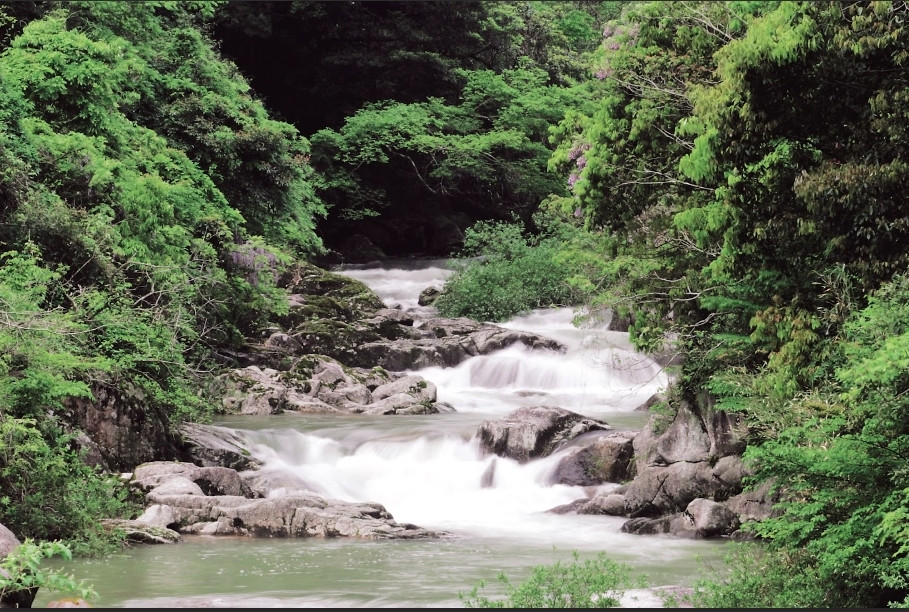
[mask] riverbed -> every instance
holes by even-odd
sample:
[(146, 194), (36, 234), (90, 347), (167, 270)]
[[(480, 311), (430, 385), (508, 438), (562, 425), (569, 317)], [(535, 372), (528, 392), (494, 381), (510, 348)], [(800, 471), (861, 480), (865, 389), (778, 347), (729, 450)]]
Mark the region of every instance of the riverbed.
[[(488, 596), (501, 589), (497, 577), (504, 573), (514, 584), (529, 576), (534, 566), (594, 557), (602, 551), (646, 577), (649, 586), (688, 585), (709, 565), (719, 563), (724, 552), (722, 542), (622, 534), (622, 517), (550, 513), (551, 508), (591, 495), (591, 488), (548, 484), (559, 455), (522, 464), (481, 453), (476, 433), (483, 420), (501, 418), (519, 406), (556, 405), (606, 422), (617, 429), (640, 430), (650, 415), (638, 407), (670, 382), (661, 366), (630, 348), (626, 334), (595, 327), (575, 327), (570, 308), (536, 310), (501, 325), (553, 337), (566, 345), (566, 352), (532, 351), (517, 345), (446, 368), (433, 367), (412, 371), (437, 385), (438, 400), (454, 410), (434, 415), (386, 416), (281, 415), (220, 417), (215, 424), (243, 431), (254, 443), (253, 453), (270, 468), (291, 471), (302, 477), (313, 492), (332, 498), (382, 503), (396, 520), (450, 533), (452, 537), (420, 541), (367, 541), (352, 539), (270, 539), (188, 536), (174, 545), (136, 546), (104, 558), (51, 563), (93, 586), (99, 595), (95, 607), (463, 607), (460, 596), (483, 580), (489, 585)], [(421, 260), (348, 267), (340, 272), (367, 283), (390, 306), (428, 316), (433, 308), (418, 305), (419, 292), (430, 285), (440, 288), (451, 271), (444, 260)], [(33, 605), (41, 608), (60, 594), (42, 591)], [(604, 483), (599, 489), (608, 491), (621, 483)]]

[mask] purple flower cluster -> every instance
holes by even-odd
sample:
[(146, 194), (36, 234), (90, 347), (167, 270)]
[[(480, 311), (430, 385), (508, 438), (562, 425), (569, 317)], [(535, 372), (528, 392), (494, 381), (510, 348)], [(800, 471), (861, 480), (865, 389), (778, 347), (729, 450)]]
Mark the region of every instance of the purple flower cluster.
[(576, 145), (569, 151), (568, 155), (568, 159), (573, 161), (577, 159), (583, 155), (583, 153), (590, 149), (591, 145), (588, 143), (582, 143)]
[(577, 170), (572, 172), (568, 179), (568, 187), (572, 189), (580, 178), (580, 172), (587, 166), (587, 160), (584, 153), (590, 149), (591, 145), (588, 143), (579, 143), (572, 147), (568, 153), (568, 159), (575, 162)]
[[(608, 25), (604, 28), (603, 33), (604, 40), (603, 44), (605, 48), (610, 51), (618, 51), (624, 46), (631, 47), (636, 44), (640, 31), (640, 26), (637, 24), (629, 26), (616, 26)], [(603, 80), (611, 76), (614, 72), (607, 59), (605, 65), (597, 70), (594, 74), (598, 80)]]

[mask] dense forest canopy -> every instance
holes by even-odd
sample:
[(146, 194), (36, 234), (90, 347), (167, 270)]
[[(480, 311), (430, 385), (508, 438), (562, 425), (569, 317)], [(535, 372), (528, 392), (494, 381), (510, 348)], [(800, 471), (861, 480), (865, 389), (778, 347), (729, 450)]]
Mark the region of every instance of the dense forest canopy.
[(568, 303), (594, 315), (607, 310), (628, 320), (631, 340), (643, 351), (675, 351), (683, 355), (668, 407), (686, 401), (741, 415), (749, 427), (748, 458), (755, 483), (770, 479), (782, 494), (781, 516), (752, 526), (759, 555), (739, 557), (733, 577), (706, 584), (700, 603), (719, 606), (878, 607), (909, 604), (909, 201), (909, 6), (902, 2), (606, 2), (10, 2), (0, 6), (0, 524), (38, 540), (98, 541), (97, 518), (131, 511), (106, 475), (82, 462), (63, 404), (70, 397), (90, 398), (97, 383), (140, 388), (153, 415), (171, 424), (207, 418), (215, 410), (202, 392), (224, 354), (267, 325), (287, 307), (279, 278), (299, 263), (410, 255), (484, 255), (455, 274), (438, 302), (443, 314), (499, 321), (529, 308)]

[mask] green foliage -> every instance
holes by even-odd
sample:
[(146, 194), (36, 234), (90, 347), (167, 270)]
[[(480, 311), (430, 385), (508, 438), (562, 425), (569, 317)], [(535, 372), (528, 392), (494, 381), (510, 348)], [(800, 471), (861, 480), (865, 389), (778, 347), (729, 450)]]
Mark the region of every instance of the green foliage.
[(111, 546), (119, 544), (116, 534), (106, 533), (99, 520), (133, 511), (126, 500), (126, 490), (113, 475), (106, 475), (84, 463), (78, 452), (74, 450), (74, 436), (62, 432), (52, 419), (45, 417), (41, 423), (34, 419), (19, 419), (0, 415), (0, 482), (2, 489), (0, 500), (0, 522), (16, 533), (23, 533), (39, 541), (64, 540), (77, 554), (94, 554), (110, 550)]
[[(113, 122), (125, 118), (153, 131), (182, 153), (212, 182), (204, 187), (223, 215), (228, 201), (235, 217), (238, 210), (249, 233), (264, 236), (305, 256), (321, 253), (321, 242), (314, 232), (315, 219), (326, 211), (313, 192), (314, 175), (308, 163), (309, 143), (289, 124), (272, 119), (233, 64), (220, 58), (213, 43), (200, 31), (205, 18), (214, 14), (214, 3), (184, 3), (150, 2), (133, 6), (122, 3), (75, 2), (61, 15), (67, 27), (86, 31), (93, 47), (116, 46), (116, 68), (124, 78), (98, 78), (118, 112), (110, 114)], [(60, 106), (59, 96), (72, 97), (72, 79), (67, 72), (62, 74), (65, 84), (46, 102)], [(95, 107), (102, 101), (94, 91), (84, 96)], [(75, 71), (77, 66), (63, 65), (60, 70)], [(234, 230), (239, 219), (227, 219)], [(77, 69), (84, 71), (86, 62), (80, 62)], [(97, 72), (105, 69), (104, 63), (98, 63)]]
[(45, 589), (75, 596), (88, 600), (95, 599), (97, 594), (92, 587), (74, 579), (72, 575), (42, 567), (42, 560), (59, 556), (69, 561), (73, 556), (69, 548), (61, 542), (55, 541), (37, 543), (28, 537), (23, 542), (0, 562), (0, 598), (6, 599), (18, 592), (34, 589)]
[[(48, 260), (60, 265), (62, 292), (77, 317), (84, 317), (102, 354), (116, 359), (121, 371), (138, 371), (154, 397), (206, 358), (203, 349), (238, 342), (244, 332), (284, 306), (272, 280), (249, 284), (246, 269), (233, 261), (236, 252), (261, 239), (245, 236), (244, 223), (299, 252), (316, 252), (321, 248), (311, 226), (319, 206), (312, 201), (305, 147), (290, 126), (270, 120), (233, 67), (221, 61), (193, 25), (199, 6), (185, 10), (178, 4), (73, 3), (29, 24), (0, 60), (6, 86), (25, 95), (21, 102), (9, 97), (21, 162), (31, 166), (32, 184), (17, 188), (8, 216), (18, 228), (27, 227)], [(287, 261), (280, 248), (271, 249), (278, 261)], [(190, 141), (192, 133), (206, 137)]]
[(714, 343), (703, 337), (706, 322), (719, 315), (728, 319), (744, 316), (737, 306), (713, 314), (705, 302), (721, 295), (724, 287), (733, 283), (731, 278), (704, 280), (699, 271), (711, 267), (715, 254), (712, 243), (702, 241), (687, 228), (680, 228), (676, 219), (689, 207), (709, 205), (712, 188), (699, 186), (678, 172), (678, 163), (693, 146), (678, 128), (693, 119), (689, 88), (712, 80), (713, 54), (727, 42), (743, 35), (744, 24), (765, 7), (746, 3), (630, 3), (620, 17), (606, 24), (598, 51), (593, 55), (591, 89), (598, 105), (591, 111), (570, 111), (551, 133), (556, 148), (549, 165), (566, 176), (571, 198), (551, 198), (548, 205), (563, 214), (583, 218), (586, 227), (601, 235), (603, 261), (590, 270), (592, 286), (597, 287), (595, 301), (631, 320), (631, 340), (642, 350), (664, 350), (667, 337), (677, 339), (696, 352), (706, 352)]
[(467, 594), (458, 594), (467, 608), (601, 608), (618, 607), (626, 590), (630, 588), (642, 588), (646, 586), (646, 578), (642, 576), (636, 579), (632, 578), (630, 568), (610, 559), (605, 552), (592, 559), (579, 560), (579, 555), (575, 552), (573, 561), (568, 563), (558, 562), (552, 565), (542, 565), (534, 567), (529, 578), (517, 585), (513, 584), (505, 574), (501, 574), (498, 579), (505, 589), (504, 597), (496, 598), (485, 595), (486, 584), (482, 581)]
[[(906, 520), (906, 433), (907, 347), (904, 315), (908, 220), (903, 202), (907, 177), (905, 64), (909, 56), (905, 5), (886, 2), (645, 3), (634, 3), (606, 28), (603, 43), (593, 59), (595, 112), (569, 112), (553, 132), (555, 151), (549, 164), (567, 178), (571, 195), (548, 198), (551, 209), (582, 218), (598, 244), (577, 284), (593, 294), (592, 302), (626, 314), (635, 346), (650, 349), (667, 339), (686, 356), (677, 381), (686, 391), (708, 390), (718, 409), (741, 414), (753, 436), (746, 457), (755, 470), (754, 482), (771, 479), (777, 484), (782, 515), (753, 526), (767, 547), (766, 555), (718, 583), (711, 605), (746, 606), (872, 607), (907, 601)], [(584, 261), (585, 250), (567, 246), (562, 260)]]
[(277, 281), (292, 258), (322, 252), (313, 224), (324, 209), (315, 196), (307, 142), (288, 124), (273, 120), (233, 65), (223, 60), (201, 28), (214, 7), (209, 3), (124, 3), (74, 2), (50, 5), (44, 17), (30, 19), (0, 55), (0, 413), (4, 435), (0, 521), (38, 539), (68, 539), (79, 554), (103, 550), (119, 537), (101, 531), (99, 519), (131, 512), (115, 482), (86, 466), (76, 450), (78, 433), (66, 412), (67, 400), (92, 397), (92, 388), (101, 381), (133, 390), (144, 398), (149, 418), (166, 428), (209, 418), (214, 405), (204, 394), (216, 349), (237, 345), (288, 307)]
[(88, 349), (91, 330), (74, 312), (52, 307), (61, 289), (60, 274), (41, 266), (36, 246), (28, 243), (25, 253), (6, 252), (0, 258), (0, 375), (0, 522), (16, 532), (41, 540), (65, 539), (80, 553), (106, 550), (114, 541), (99, 525), (99, 520), (126, 510), (125, 493), (116, 482), (84, 464), (80, 455), (75, 450), (75, 435), (64, 434), (61, 419), (64, 400), (75, 397), (92, 398), (86, 378), (111, 369), (111, 362)]
[(481, 321), (503, 321), (536, 308), (574, 304), (578, 301), (567, 281), (570, 270), (556, 261), (555, 257), (559, 252), (562, 236), (551, 236), (528, 238), (517, 223), (479, 222), (465, 233), (463, 258), (459, 268), (446, 282), (442, 292), (433, 303), (443, 317), (468, 317)]
[(846, 321), (832, 390), (839, 395), (796, 397), (789, 402), (788, 425), (758, 446), (750, 446), (746, 454), (758, 479), (773, 478), (783, 495), (780, 507), (782, 515), (755, 525), (755, 532), (780, 551), (805, 551), (815, 576), (827, 589), (824, 604), (843, 607), (887, 605), (889, 599), (900, 600), (906, 598), (908, 569), (904, 523), (906, 498), (904, 491), (909, 485), (904, 458), (909, 441), (906, 424), (906, 340), (909, 324), (906, 307), (909, 283), (903, 275), (870, 296), (868, 306)]
[(8, 252), (0, 255), (0, 376), (0, 414), (11, 414), (15, 416), (37, 416), (50, 409), (60, 409), (63, 397), (90, 397), (89, 388), (78, 376), (107, 367), (104, 360), (91, 359), (80, 347), (80, 337), (88, 331), (71, 313), (46, 307), (60, 275), (39, 265), (37, 249), (34, 244), (28, 244), (26, 253)]
[(696, 581), (693, 594), (686, 598), (686, 602), (697, 608), (722, 608), (729, 609), (752, 608), (818, 608), (837, 607), (828, 599), (826, 587), (812, 563), (811, 555), (802, 551), (772, 551), (758, 543), (731, 543), (722, 568), (714, 569)]
[(453, 198), (470, 200), (488, 211), (487, 216), (507, 219), (513, 212), (528, 221), (535, 206), (550, 193), (562, 190), (555, 175), (548, 172), (548, 126), (555, 122), (576, 96), (572, 91), (550, 84), (544, 71), (529, 66), (498, 72), (488, 70), (458, 71), (464, 82), (459, 105), (451, 105), (438, 98), (409, 104), (389, 101), (368, 104), (346, 120), (340, 130), (323, 129), (312, 136), (314, 165), (326, 176), (323, 193), (339, 212), (335, 213), (348, 220), (381, 215), (419, 199), (425, 203), (423, 214), (430, 214), (433, 206), (451, 205)]

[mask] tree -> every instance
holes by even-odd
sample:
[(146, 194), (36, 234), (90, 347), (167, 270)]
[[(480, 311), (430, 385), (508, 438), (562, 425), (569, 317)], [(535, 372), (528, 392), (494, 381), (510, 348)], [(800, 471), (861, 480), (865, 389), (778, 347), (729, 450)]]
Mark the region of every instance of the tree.
[(220, 58), (202, 29), (214, 6), (207, 3), (54, 3), (43, 16), (30, 20), (0, 55), (0, 319), (0, 426), (2, 430), (0, 521), (38, 539), (67, 538), (79, 553), (104, 547), (99, 518), (129, 513), (118, 483), (83, 463), (75, 424), (66, 421), (65, 399), (90, 398), (97, 384), (138, 388), (145, 398), (148, 419), (166, 431), (186, 420), (207, 420), (215, 405), (200, 393), (215, 363), (216, 351), (233, 346), (288, 305), (277, 278), (292, 258), (313, 256), (323, 248), (313, 228), (323, 205), (314, 197), (312, 170), (307, 161), (307, 143), (291, 125), (272, 120), (234, 67)]

